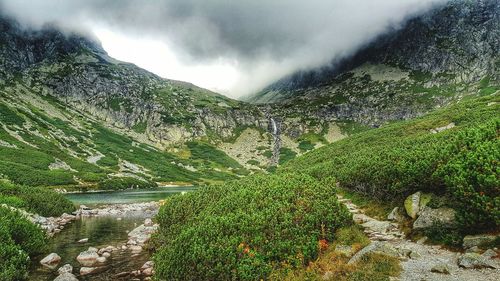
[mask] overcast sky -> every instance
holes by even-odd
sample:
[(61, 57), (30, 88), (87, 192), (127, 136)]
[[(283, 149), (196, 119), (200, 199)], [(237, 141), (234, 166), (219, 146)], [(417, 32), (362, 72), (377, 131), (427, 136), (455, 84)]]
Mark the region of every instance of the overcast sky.
[(408, 17), (424, 12), (448, 0), (156, 0), (0, 0), (0, 9), (19, 20), (23, 24), (35, 28), (47, 23), (54, 23), (66, 30), (95, 33), (108, 53), (118, 59), (134, 63), (163, 77), (186, 81), (236, 97), (255, 92), (282, 77), (298, 70), (321, 66), (336, 58), (348, 55), (380, 34), (401, 26)]

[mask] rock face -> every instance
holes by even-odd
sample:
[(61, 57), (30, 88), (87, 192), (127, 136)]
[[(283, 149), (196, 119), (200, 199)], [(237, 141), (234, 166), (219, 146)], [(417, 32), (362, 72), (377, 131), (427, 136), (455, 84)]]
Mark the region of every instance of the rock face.
[(436, 224), (440, 226), (440, 227), (449, 228), (456, 226), (455, 215), (456, 211), (450, 208), (445, 208), (433, 209), (426, 206), (420, 213), (416, 221), (414, 222), (413, 227), (414, 230), (419, 230), (431, 227)]
[[(300, 104), (305, 114), (312, 112), (325, 118), (354, 120), (365, 124), (378, 125), (388, 120), (413, 118), (437, 106), (444, 105), (468, 93), (467, 89), (458, 85), (478, 85), (482, 79), (491, 77), (490, 84), (498, 86), (500, 81), (495, 63), (499, 61), (500, 38), (500, 3), (496, 0), (469, 1), (465, 0), (452, 0), (443, 5), (410, 20), (400, 28), (379, 37), (351, 57), (334, 61), (330, 65), (309, 71), (301, 71), (280, 80), (248, 99), (256, 103)], [(450, 93), (447, 98), (429, 93), (437, 88), (444, 93)], [(396, 105), (393, 100), (399, 100)]]

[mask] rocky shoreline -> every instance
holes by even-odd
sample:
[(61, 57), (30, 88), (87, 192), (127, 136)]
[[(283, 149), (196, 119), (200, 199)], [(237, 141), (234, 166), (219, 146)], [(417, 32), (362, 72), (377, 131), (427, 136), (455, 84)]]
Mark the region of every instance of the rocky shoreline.
[[(118, 221), (122, 219), (131, 217), (144, 219), (143, 223), (128, 232), (127, 239), (119, 243), (98, 248), (94, 247), (90, 247), (86, 250), (81, 252), (75, 258), (81, 267), (78, 272), (74, 272), (72, 265), (66, 264), (59, 266), (62, 260), (60, 256), (56, 253), (51, 253), (40, 261), (41, 265), (52, 270), (58, 268), (57, 273), (56, 281), (71, 281), (78, 280), (77, 276), (86, 276), (100, 273), (105, 271), (112, 267), (113, 263), (113, 256), (128, 256), (132, 258), (139, 256), (144, 250), (145, 245), (149, 242), (152, 234), (156, 232), (159, 226), (151, 220), (157, 213), (163, 201), (153, 202), (125, 204), (114, 204), (104, 205), (94, 209), (81, 205), (78, 210), (70, 214), (65, 214), (56, 218), (48, 218), (24, 212), (33, 222), (41, 226), (50, 237), (61, 231), (65, 225), (75, 220), (87, 217), (115, 217)], [(130, 271), (126, 271), (115, 274), (114, 278), (128, 280), (131, 278), (139, 280), (150, 280), (154, 272), (154, 262), (148, 261), (141, 267)], [(77, 243), (88, 243), (88, 238), (82, 238)]]

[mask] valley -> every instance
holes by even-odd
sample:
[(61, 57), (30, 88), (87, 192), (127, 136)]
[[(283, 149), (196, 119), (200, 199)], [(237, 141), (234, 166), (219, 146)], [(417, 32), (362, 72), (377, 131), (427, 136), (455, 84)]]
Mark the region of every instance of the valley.
[(449, 0), (413, 16), (370, 41), (318, 67), (305, 67), (273, 82), (260, 91), (236, 100), (187, 82), (163, 78), (136, 65), (112, 58), (95, 37), (49, 24), (34, 28), (0, 11), (0, 281), (35, 280), (286, 280), (387, 281), (496, 280), (500, 279), (500, 56), (500, 2), (496, 0)]

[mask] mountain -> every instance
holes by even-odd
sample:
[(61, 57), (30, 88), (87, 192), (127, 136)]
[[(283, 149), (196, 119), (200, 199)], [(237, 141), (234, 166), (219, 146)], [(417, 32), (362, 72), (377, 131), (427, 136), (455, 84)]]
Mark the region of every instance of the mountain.
[(106, 181), (121, 186), (150, 184), (154, 182), (183, 182), (190, 183), (220, 181), (245, 175), (252, 171), (265, 169), (288, 160), (301, 153), (342, 137), (341, 130), (328, 122), (308, 121), (307, 117), (279, 116), (266, 106), (257, 106), (234, 100), (188, 83), (161, 78), (132, 64), (118, 61), (110, 57), (97, 42), (89, 36), (63, 33), (55, 27), (47, 26), (40, 30), (23, 29), (12, 19), (0, 17), (0, 136), (0, 174), (19, 184), (57, 186), (62, 188), (107, 186)]
[(391, 120), (406, 119), (421, 115), (434, 108), (443, 106), (468, 94), (486, 94), (498, 91), (500, 84), (499, 70), (500, 66), (500, 28), (500, 2), (496, 0), (473, 1), (465, 0), (454, 0), (425, 14), (411, 19), (402, 27), (381, 36), (351, 56), (334, 62), (327, 66), (309, 71), (301, 71), (274, 83), (248, 100), (254, 103), (274, 103), (278, 107), (289, 107), (291, 111), (298, 111), (328, 119), (346, 119), (377, 126)]

